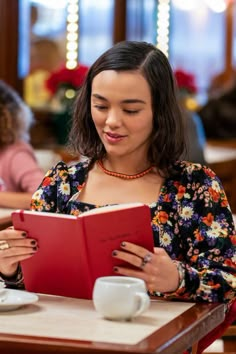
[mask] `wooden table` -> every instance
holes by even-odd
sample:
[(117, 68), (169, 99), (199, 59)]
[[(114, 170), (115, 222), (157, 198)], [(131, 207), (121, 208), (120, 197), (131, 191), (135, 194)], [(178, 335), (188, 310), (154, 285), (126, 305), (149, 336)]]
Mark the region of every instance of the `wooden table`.
[(210, 164), (217, 163), (234, 160), (236, 159), (236, 147), (225, 147), (212, 145), (208, 143), (205, 148), (204, 151), (204, 155), (207, 162), (208, 163)]
[(62, 353), (130, 353), (148, 353), (179, 354), (195, 343), (224, 320), (224, 304), (196, 304), (192, 303), (157, 300), (152, 301), (149, 309), (141, 316), (129, 322), (123, 322), (109, 321), (102, 318), (94, 309), (92, 301), (44, 295), (40, 295), (40, 301), (10, 312), (0, 312), (0, 354)]

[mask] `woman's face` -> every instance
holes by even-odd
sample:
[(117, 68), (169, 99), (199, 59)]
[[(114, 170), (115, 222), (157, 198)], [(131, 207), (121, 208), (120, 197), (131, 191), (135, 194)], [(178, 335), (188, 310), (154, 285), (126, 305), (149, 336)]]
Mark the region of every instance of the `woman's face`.
[(133, 155), (137, 158), (140, 157), (146, 159), (149, 145), (150, 136), (152, 132), (153, 124), (153, 117), (151, 97), (151, 93), (150, 88), (145, 78), (137, 71), (123, 71), (119, 72), (112, 70), (108, 70), (99, 73), (93, 80), (92, 84), (91, 103), (91, 111), (93, 120), (100, 138), (105, 148), (108, 155), (113, 156), (124, 156)]

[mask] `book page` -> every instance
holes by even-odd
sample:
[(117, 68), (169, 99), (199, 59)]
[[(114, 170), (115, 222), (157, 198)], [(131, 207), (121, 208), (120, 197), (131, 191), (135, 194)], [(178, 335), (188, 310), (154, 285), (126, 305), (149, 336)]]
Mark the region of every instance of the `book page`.
[(62, 218), (71, 219), (73, 220), (78, 218), (77, 216), (68, 214), (64, 214), (51, 212), (46, 212), (26, 210), (16, 209), (18, 210), (14, 210), (11, 214), (12, 215), (16, 213), (22, 214), (22, 217), (26, 215), (35, 215), (40, 216)]
[(126, 203), (110, 205), (100, 207), (86, 211), (81, 214), (77, 216), (68, 214), (64, 214), (48, 212), (42, 212), (27, 210), (19, 210), (21, 209), (15, 210), (13, 209), (10, 211), (22, 213), (25, 215), (31, 215), (29, 214), (35, 215), (39, 215), (49, 217), (53, 217), (71, 219), (75, 219), (87, 216), (88, 215), (98, 214), (107, 212), (120, 210), (133, 208), (138, 207), (146, 205), (145, 204), (138, 202), (134, 202), (136, 203)]
[(91, 210), (86, 211), (78, 216), (80, 217), (84, 217), (88, 215), (94, 214), (105, 213), (107, 212), (120, 210), (133, 208), (138, 207), (145, 205), (145, 204), (137, 202), (135, 203), (126, 203), (111, 205), (99, 207)]

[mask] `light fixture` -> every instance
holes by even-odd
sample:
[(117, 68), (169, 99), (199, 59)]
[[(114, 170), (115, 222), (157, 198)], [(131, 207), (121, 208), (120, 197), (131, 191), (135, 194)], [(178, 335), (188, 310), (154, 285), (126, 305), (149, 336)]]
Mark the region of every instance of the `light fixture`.
[(226, 1), (224, 0), (205, 0), (206, 3), (209, 8), (213, 11), (218, 13), (223, 12), (226, 10), (227, 6)]
[(184, 11), (190, 11), (195, 9), (200, 6), (204, 6), (204, 5), (214, 12), (220, 13), (225, 11), (229, 3), (233, 2), (233, 0), (172, 0), (173, 5), (177, 8)]
[(74, 69), (78, 64), (78, 53), (79, 31), (79, 0), (68, 0), (67, 9), (67, 24), (66, 45), (66, 67), (69, 69)]
[(48, 8), (55, 9), (60, 9), (58, 8), (64, 9), (66, 6), (67, 0), (50, 0), (30, 0), (31, 4), (42, 5)]
[(159, 48), (168, 58), (169, 46), (169, 34), (170, 14), (170, 0), (158, 0), (157, 3), (157, 39), (156, 37), (157, 48)]
[(184, 11), (189, 11), (194, 9), (198, 5), (200, 0), (172, 0), (174, 6)]

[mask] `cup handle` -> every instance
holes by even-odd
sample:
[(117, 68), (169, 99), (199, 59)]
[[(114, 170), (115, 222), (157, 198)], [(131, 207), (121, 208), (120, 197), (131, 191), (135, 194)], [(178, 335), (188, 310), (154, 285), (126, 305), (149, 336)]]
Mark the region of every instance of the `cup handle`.
[(136, 294), (136, 298), (137, 296), (139, 302), (139, 306), (137, 310), (134, 314), (135, 317), (138, 316), (146, 310), (147, 310), (150, 304), (150, 299), (148, 295), (144, 292), (137, 292)]

